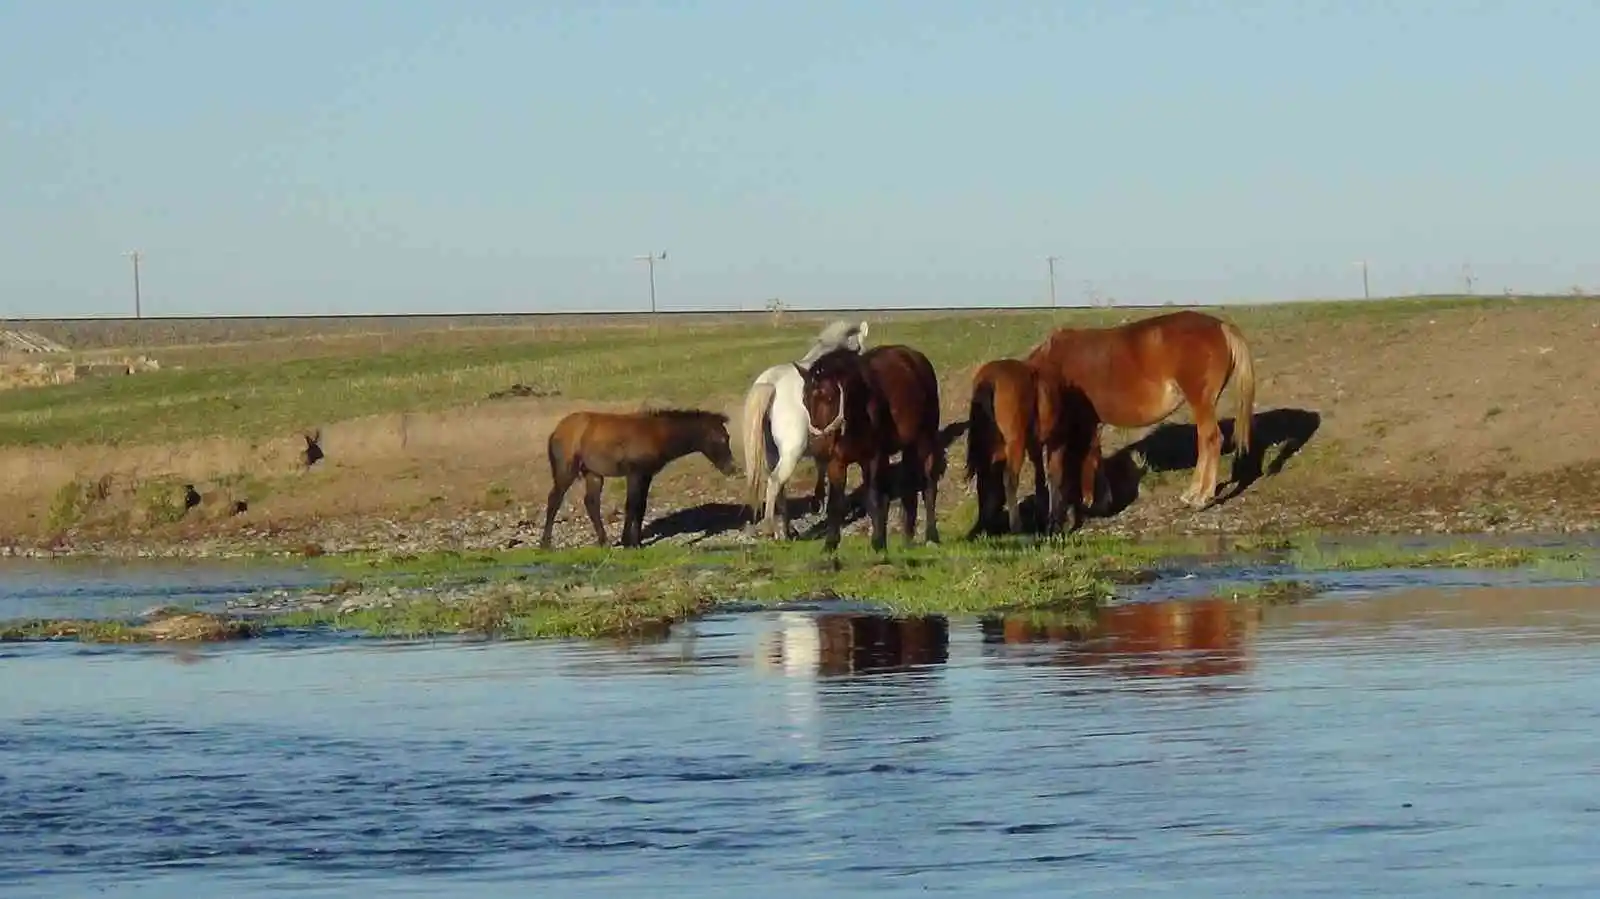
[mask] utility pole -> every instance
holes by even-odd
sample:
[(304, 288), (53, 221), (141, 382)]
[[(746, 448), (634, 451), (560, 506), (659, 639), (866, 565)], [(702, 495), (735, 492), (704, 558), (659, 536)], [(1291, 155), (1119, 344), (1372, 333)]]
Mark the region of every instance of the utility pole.
[(657, 261), (664, 261), (666, 257), (666, 251), (662, 251), (658, 254), (645, 254), (634, 257), (638, 261), (646, 261), (649, 269), (650, 303), (650, 312), (653, 319), (656, 313), (656, 292), (654, 274), (654, 266)]
[(135, 319), (142, 319), (142, 303), (140, 283), (140, 273), (139, 266), (142, 253), (136, 249), (123, 254), (131, 258), (134, 295)]
[(1368, 262), (1364, 260), (1353, 263), (1361, 268), (1364, 299), (1370, 299), (1370, 295), (1368, 269)]
[(1054, 265), (1058, 261), (1060, 257), (1053, 255), (1048, 255), (1046, 259), (1049, 272), (1049, 288), (1050, 304), (1051, 308), (1055, 308), (1057, 304), (1056, 299), (1056, 289)]

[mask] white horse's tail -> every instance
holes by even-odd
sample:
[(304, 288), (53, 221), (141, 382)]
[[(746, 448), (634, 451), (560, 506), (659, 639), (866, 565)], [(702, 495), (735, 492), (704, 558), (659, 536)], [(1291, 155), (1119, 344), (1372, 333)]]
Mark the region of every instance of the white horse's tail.
[(752, 522), (760, 521), (762, 513), (762, 491), (768, 475), (767, 443), (764, 424), (776, 391), (775, 384), (759, 380), (748, 391), (744, 402), (742, 438), (747, 499), (751, 508)]

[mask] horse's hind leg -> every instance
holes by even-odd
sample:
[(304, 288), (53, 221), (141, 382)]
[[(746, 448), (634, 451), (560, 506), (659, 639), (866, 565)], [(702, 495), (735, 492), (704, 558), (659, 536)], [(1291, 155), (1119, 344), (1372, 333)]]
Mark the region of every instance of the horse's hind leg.
[[(789, 454), (781, 454), (773, 471), (768, 477), (767, 488), (766, 513), (774, 539), (784, 539), (790, 536), (791, 529), (787, 491), (787, 485), (794, 475), (801, 457), (800, 452)], [(818, 470), (818, 488), (825, 487), (825, 471), (820, 464)]]
[(584, 504), (595, 533), (597, 545), (605, 546), (609, 543), (601, 513), (601, 501), (604, 480), (602, 476), (591, 473), (585, 473), (585, 493)]
[(901, 502), (903, 514), (903, 534), (906, 545), (910, 546), (914, 539), (918, 510), (918, 497), (924, 475), (923, 469), (914, 463), (911, 452), (907, 451), (902, 456), (900, 480), (901, 480)]
[(1022, 468), (1026, 458), (1026, 448), (1013, 441), (1007, 448), (1003, 474), (1004, 500), (1008, 516), (1009, 533), (1020, 534), (1023, 530), (1018, 497)]
[(1045, 468), (1043, 447), (1039, 442), (1033, 442), (1028, 449), (1028, 460), (1032, 466), (1034, 477), (1034, 516), (1040, 532), (1048, 533), (1047, 518), (1049, 501), (1049, 490)]
[[(925, 448), (921, 461), (922, 467), (922, 494), (926, 517), (924, 540), (931, 545), (941, 542), (937, 527), (937, 503), (938, 483), (944, 473), (945, 465), (942, 449), (936, 444)], [(907, 463), (912, 463), (908, 458)]]
[(1009, 533), (1018, 534), (1022, 532), (1021, 512), (1018, 497), (1020, 479), (1018, 470), (1013, 469), (1011, 465), (1007, 464), (1003, 473), (1004, 504), (1007, 512), (1007, 528)]
[(1195, 422), (1197, 446), (1197, 464), (1190, 485), (1181, 496), (1182, 501), (1194, 508), (1202, 508), (1209, 504), (1214, 494), (1222, 440), (1214, 403), (1211, 392), (1186, 390)]
[(566, 494), (576, 479), (576, 471), (556, 466), (551, 466), (557, 470), (553, 471), (553, 483), (547, 497), (547, 507), (541, 542), (541, 548), (548, 550), (552, 547), (553, 523)]

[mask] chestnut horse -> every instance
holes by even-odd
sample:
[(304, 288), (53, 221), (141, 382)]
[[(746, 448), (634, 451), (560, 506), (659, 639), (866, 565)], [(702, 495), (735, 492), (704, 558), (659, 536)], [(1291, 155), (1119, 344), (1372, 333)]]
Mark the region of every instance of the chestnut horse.
[[(1231, 323), (1200, 312), (1186, 310), (1152, 317), (1109, 328), (1058, 328), (1031, 351), (1026, 360), (1082, 392), (1094, 411), (1092, 435), (1080, 465), (1085, 503), (1094, 504), (1093, 487), (1100, 457), (1099, 424), (1103, 422), (1122, 428), (1140, 428), (1165, 420), (1187, 401), (1193, 414), (1197, 436), (1197, 461), (1193, 479), (1180, 498), (1194, 509), (1210, 505), (1216, 490), (1222, 438), (1217, 419), (1218, 401), (1231, 380), (1236, 380), (1236, 417), (1234, 433), (1237, 452), (1249, 451), (1255, 384), (1252, 356), (1242, 333)], [(1067, 459), (1068, 468), (1078, 460)]]
[(548, 498), (541, 547), (550, 549), (553, 524), (562, 500), (580, 474), (585, 481), (584, 505), (595, 531), (597, 544), (603, 546), (609, 542), (599, 510), (605, 477), (626, 477), (627, 489), (621, 545), (634, 548), (642, 543), (642, 527), (651, 481), (668, 463), (699, 451), (725, 476), (735, 473), (735, 465), (727, 427), (728, 415), (693, 408), (689, 410), (651, 410), (635, 413), (573, 412), (560, 420), (547, 441), (552, 483)]
[[(945, 470), (945, 446), (940, 429), (940, 404), (937, 377), (931, 364), (921, 352), (903, 345), (883, 345), (859, 353), (845, 348), (824, 354), (805, 370), (803, 392), (811, 434), (826, 441), (828, 490), (825, 550), (833, 553), (839, 544), (845, 503), (845, 481), (850, 464), (862, 468), (868, 513), (872, 521), (871, 546), (878, 551), (886, 549), (888, 478), (891, 456), (902, 452), (904, 535), (909, 544), (915, 532), (918, 487), (927, 507), (925, 538), (928, 543), (940, 542), (936, 522), (937, 485)], [(817, 421), (828, 422), (819, 429)]]
[(1037, 370), (1019, 359), (997, 359), (984, 363), (973, 374), (968, 420), (965, 480), (976, 481), (979, 514), (969, 537), (997, 531), (1002, 506), (1006, 512), (1010, 532), (1018, 534), (1023, 528), (1017, 496), (1024, 461), (1032, 461), (1036, 508), (1042, 519), (1049, 505), (1042, 449), (1040, 413), (1052, 411)]
[(1077, 460), (1081, 471), (1090, 476), (1071, 496), (1070, 508), (1075, 512), (1072, 530), (1082, 522), (1086, 502), (1093, 503), (1099, 471), (1083, 464), (1097, 426), (1093, 409), (1081, 391), (1066, 384), (1049, 371), (1022, 360), (1000, 359), (984, 363), (974, 374), (968, 421), (966, 480), (976, 479), (980, 513), (970, 536), (996, 531), (1002, 504), (1006, 510), (1010, 533), (1023, 530), (1017, 495), (1024, 461), (1031, 461), (1034, 474), (1035, 508), (1044, 533), (1053, 533), (1062, 525), (1068, 501), (1066, 486), (1068, 459)]

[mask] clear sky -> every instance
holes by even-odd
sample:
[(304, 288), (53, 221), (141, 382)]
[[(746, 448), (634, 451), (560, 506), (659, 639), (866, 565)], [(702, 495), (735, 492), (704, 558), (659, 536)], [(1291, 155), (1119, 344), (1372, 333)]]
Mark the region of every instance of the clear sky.
[(147, 314), (639, 309), (649, 301), (642, 252), (667, 250), (656, 272), (661, 308), (758, 308), (775, 295), (794, 307), (1047, 303), (1046, 255), (1056, 254), (1060, 303), (1081, 304), (1091, 288), (1120, 302), (1216, 302), (1360, 295), (1359, 259), (1370, 259), (1373, 294), (1459, 291), (1470, 259), (1481, 292), (1600, 289), (1599, 2), (1546, 0), (951, 2), (947, 0), (665, 3), (533, 0), (0, 1), (0, 315), (95, 314), (131, 308), (130, 248), (140, 248)]

